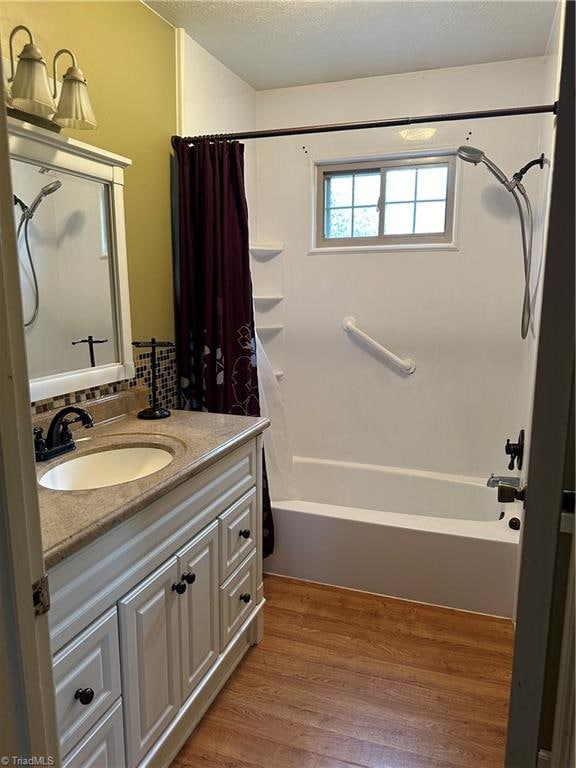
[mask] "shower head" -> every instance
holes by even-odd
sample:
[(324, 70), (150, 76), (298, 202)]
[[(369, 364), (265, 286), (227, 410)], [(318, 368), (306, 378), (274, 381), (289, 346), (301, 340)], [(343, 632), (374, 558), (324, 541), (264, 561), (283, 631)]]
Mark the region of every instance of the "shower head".
[(463, 160), (470, 163), (477, 164), (483, 161), (485, 156), (483, 151), (474, 147), (470, 146), (460, 146), (457, 151), (457, 155)]
[(29, 219), (32, 217), (40, 204), (45, 197), (57, 191), (62, 186), (62, 182), (60, 180), (56, 180), (44, 186), (31, 204), (26, 214)]
[(482, 150), (471, 146), (460, 146), (457, 151), (457, 155), (464, 161), (472, 163), (476, 165), (482, 162), (498, 180), (510, 191), (514, 188), (515, 182), (509, 180), (500, 168), (488, 158), (487, 158)]

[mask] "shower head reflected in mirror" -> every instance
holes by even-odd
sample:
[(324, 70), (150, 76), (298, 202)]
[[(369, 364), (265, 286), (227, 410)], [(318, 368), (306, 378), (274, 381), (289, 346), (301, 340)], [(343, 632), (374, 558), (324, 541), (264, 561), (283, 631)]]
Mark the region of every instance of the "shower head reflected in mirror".
[(30, 319), (23, 322), (26, 328), (34, 324), (38, 316), (40, 305), (40, 297), (38, 279), (35, 266), (29, 239), (29, 224), (41, 202), (49, 195), (59, 190), (62, 186), (62, 182), (58, 179), (44, 186), (34, 199), (32, 203), (28, 206), (18, 197), (14, 195), (14, 204), (20, 206), (22, 211), (16, 235), (18, 243), (23, 230), (24, 234), (24, 243), (29, 265), (33, 289), (34, 303), (34, 307)]
[(30, 220), (44, 198), (61, 188), (62, 184), (61, 180), (56, 180), (44, 186), (40, 191), (29, 207), (26, 215)]

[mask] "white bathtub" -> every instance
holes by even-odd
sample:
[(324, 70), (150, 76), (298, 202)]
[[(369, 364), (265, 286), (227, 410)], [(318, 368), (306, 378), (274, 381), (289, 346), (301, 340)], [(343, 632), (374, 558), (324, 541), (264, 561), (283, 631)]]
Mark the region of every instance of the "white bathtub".
[(486, 487), (485, 479), (295, 456), (295, 474), (301, 499), (274, 501), (276, 548), (274, 554), (263, 562), (267, 572), (417, 601), (506, 617), (514, 616), (519, 533), (508, 526), (511, 517), (522, 518), (521, 504), (498, 505), (495, 489)]

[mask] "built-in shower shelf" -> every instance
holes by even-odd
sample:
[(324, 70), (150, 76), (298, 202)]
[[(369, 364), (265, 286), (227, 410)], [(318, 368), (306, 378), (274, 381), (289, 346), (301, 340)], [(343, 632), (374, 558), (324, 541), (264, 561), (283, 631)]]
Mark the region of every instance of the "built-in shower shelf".
[(262, 326), (256, 326), (256, 330), (261, 333), (266, 333), (270, 334), (277, 333), (283, 330), (284, 326), (282, 325), (266, 325)]
[(275, 377), (276, 377), (277, 381), (279, 381), (283, 380), (285, 376), (285, 372), (281, 370), (273, 372)]
[(263, 261), (271, 259), (278, 255), (283, 251), (284, 247), (283, 243), (271, 243), (267, 244), (256, 244), (250, 245), (250, 251), (253, 257), (258, 260)]
[(278, 294), (276, 295), (255, 295), (254, 298), (255, 303), (264, 304), (274, 304), (279, 302), (283, 300), (283, 295)]

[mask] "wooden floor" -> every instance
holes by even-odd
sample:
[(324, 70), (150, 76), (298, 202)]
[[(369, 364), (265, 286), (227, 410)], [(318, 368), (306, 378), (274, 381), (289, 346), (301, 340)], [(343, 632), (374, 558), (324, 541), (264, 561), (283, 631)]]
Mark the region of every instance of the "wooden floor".
[(173, 768), (430, 768), (502, 768), (503, 761), (513, 639), (511, 622), (276, 577), (266, 577), (265, 639), (249, 652), (173, 763)]

